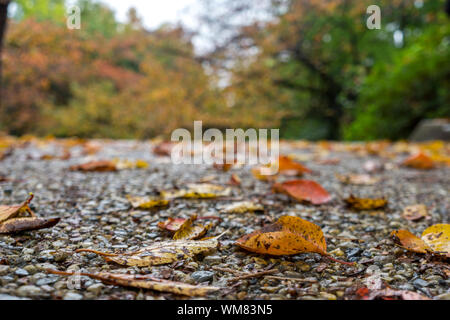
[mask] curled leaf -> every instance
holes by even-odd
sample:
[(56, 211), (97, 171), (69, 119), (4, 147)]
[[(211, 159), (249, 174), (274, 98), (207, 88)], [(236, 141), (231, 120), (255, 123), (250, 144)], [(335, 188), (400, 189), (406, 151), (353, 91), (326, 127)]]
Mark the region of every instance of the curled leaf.
[(284, 193), (288, 195), (298, 201), (303, 202), (303, 201), (318, 205), (319, 204), (323, 204), (329, 202), (331, 199), (331, 195), (319, 184), (313, 181), (309, 180), (293, 180), (274, 184), (273, 188), (274, 192), (279, 192)]
[(425, 153), (421, 152), (418, 153), (413, 155), (408, 158), (402, 162), (402, 165), (405, 166), (414, 168), (418, 169), (422, 169), (426, 170), (434, 168), (434, 163), (431, 157), (427, 156)]
[(100, 252), (95, 250), (87, 249), (79, 249), (75, 252), (92, 252), (97, 254), (103, 256), (106, 261), (110, 261), (122, 265), (143, 267), (171, 263), (182, 259), (186, 259), (201, 253), (206, 253), (216, 249), (218, 246), (218, 242), (216, 238), (202, 241), (190, 240), (166, 241), (156, 243), (152, 245), (133, 252), (127, 253), (116, 254)]
[(394, 239), (395, 243), (396, 242), (406, 249), (414, 252), (423, 253), (431, 252), (433, 251), (424, 241), (413, 234), (407, 230), (401, 230), (396, 230), (391, 233), (391, 235)]
[(138, 275), (124, 274), (100, 272), (101, 273), (86, 273), (64, 272), (61, 271), (48, 269), (47, 272), (49, 273), (61, 275), (74, 275), (87, 276), (93, 279), (97, 279), (107, 284), (112, 284), (118, 286), (131, 287), (143, 289), (148, 289), (162, 292), (166, 292), (188, 296), (204, 296), (211, 292), (212, 292), (222, 289), (218, 287), (208, 286), (196, 286), (184, 283), (155, 278), (148, 275)]
[(19, 205), (0, 205), (0, 223), (9, 219), (15, 218), (23, 213), (28, 213), (32, 216), (36, 215), (30, 210), (29, 205), (34, 196), (31, 193), (27, 200), (23, 203)]
[(206, 226), (206, 227), (202, 225), (193, 225), (193, 223), (197, 218), (196, 214), (188, 219), (187, 218), (184, 222), (176, 232), (173, 237), (174, 240), (192, 240), (201, 238), (207, 231), (210, 227), (210, 225)]
[(145, 209), (143, 210), (151, 209), (157, 207), (161, 207), (166, 206), (169, 204), (169, 200), (156, 197), (143, 197), (131, 196), (127, 196), (128, 201), (129, 201), (133, 208), (138, 209)]
[(187, 219), (181, 218), (173, 218), (169, 217), (166, 221), (162, 222), (163, 221), (158, 222), (157, 226), (161, 229), (166, 230), (173, 232), (175, 232), (180, 229), (180, 228), (186, 220)]
[(344, 199), (348, 207), (349, 207), (356, 210), (368, 210), (384, 208), (387, 204), (389, 202), (385, 199), (381, 198), (374, 199), (368, 198), (359, 198), (355, 197), (351, 194), (349, 198)]
[(19, 232), (24, 231), (28, 231), (35, 230), (52, 227), (57, 224), (60, 220), (60, 218), (53, 218), (45, 219), (47, 218), (29, 217), (25, 217), (21, 218), (15, 218), (7, 220), (0, 224), (0, 234), (6, 234)]

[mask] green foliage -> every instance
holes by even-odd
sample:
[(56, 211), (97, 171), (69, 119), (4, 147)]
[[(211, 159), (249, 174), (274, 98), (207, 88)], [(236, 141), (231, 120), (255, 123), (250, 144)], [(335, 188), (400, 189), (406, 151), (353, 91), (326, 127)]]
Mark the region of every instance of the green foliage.
[(417, 123), (423, 118), (450, 117), (450, 29), (449, 24), (444, 24), (432, 27), (410, 46), (397, 53), (393, 62), (377, 65), (364, 83), (356, 111), (355, 119), (345, 131), (345, 138), (351, 140), (365, 140), (385, 138), (396, 139), (407, 137)]

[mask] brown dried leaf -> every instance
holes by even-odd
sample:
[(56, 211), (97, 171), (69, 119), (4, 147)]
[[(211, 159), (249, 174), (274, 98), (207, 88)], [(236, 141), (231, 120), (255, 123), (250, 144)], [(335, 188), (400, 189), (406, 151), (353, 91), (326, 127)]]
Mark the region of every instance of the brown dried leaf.
[(220, 287), (206, 286), (196, 286), (184, 283), (155, 278), (148, 275), (138, 275), (111, 273), (102, 272), (93, 274), (89, 273), (61, 272), (62, 271), (48, 269), (47, 272), (54, 274), (65, 275), (76, 275), (87, 276), (93, 279), (99, 280), (106, 284), (110, 284), (118, 286), (130, 287), (153, 290), (161, 292), (166, 292), (188, 296), (204, 296), (212, 292), (220, 290)]
[(203, 241), (189, 240), (167, 241), (159, 242), (134, 252), (117, 254), (107, 253), (89, 249), (79, 249), (75, 252), (92, 252), (103, 256), (106, 261), (110, 261), (122, 265), (143, 267), (171, 263), (182, 259), (186, 259), (201, 253), (206, 253), (216, 249), (218, 245), (217, 237), (212, 239)]
[(368, 210), (384, 208), (387, 204), (389, 202), (385, 199), (381, 198), (374, 199), (368, 198), (359, 198), (353, 196), (353, 195), (349, 195), (351, 196), (345, 199), (344, 200), (349, 207), (356, 210)]
[(47, 218), (29, 217), (25, 217), (23, 218), (15, 218), (7, 220), (0, 224), (0, 234), (6, 234), (24, 231), (28, 231), (35, 230), (52, 227), (57, 224), (60, 220), (60, 218), (53, 218), (45, 219)]
[(23, 203), (19, 205), (0, 205), (0, 223), (9, 219), (15, 218), (21, 214), (25, 213), (29, 213), (32, 217), (36, 215), (30, 210), (29, 205), (34, 196), (30, 194), (29, 198)]
[(412, 221), (416, 221), (424, 218), (429, 217), (427, 209), (425, 205), (423, 204), (418, 204), (416, 205), (406, 206), (403, 212), (403, 217), (408, 220)]

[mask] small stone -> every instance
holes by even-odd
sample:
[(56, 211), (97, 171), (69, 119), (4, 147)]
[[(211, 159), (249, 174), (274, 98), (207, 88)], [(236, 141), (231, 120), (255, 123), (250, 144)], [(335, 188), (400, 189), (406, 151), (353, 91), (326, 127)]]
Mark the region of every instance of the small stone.
[(97, 284), (93, 284), (88, 287), (87, 286), (87, 291), (94, 293), (95, 295), (99, 295), (100, 294), (102, 289), (104, 286), (104, 285), (100, 283), (95, 283)]
[(415, 280), (411, 283), (416, 287), (424, 287), (428, 286), (428, 282), (422, 279), (419, 278)]
[(23, 268), (23, 269), (27, 271), (30, 274), (35, 274), (37, 272), (37, 268), (33, 265), (28, 265)]
[(238, 299), (241, 300), (245, 299), (245, 298), (247, 294), (247, 293), (248, 292), (242, 291), (238, 293), (237, 296)]
[(333, 255), (340, 256), (338, 257), (344, 256), (344, 252), (339, 248), (336, 249), (330, 252), (329, 253)]
[(330, 293), (324, 292), (320, 292), (321, 299), (322, 298), (328, 300), (337, 300), (337, 299), (336, 295)]
[(40, 294), (41, 293), (41, 289), (40, 288), (33, 285), (26, 285), (19, 287), (16, 292), (18, 296), (24, 297), (27, 296), (36, 296)]
[(450, 300), (450, 292), (449, 292), (442, 294), (434, 297), (435, 300)]
[(208, 271), (197, 271), (193, 273), (192, 272), (191, 277), (192, 279), (199, 283), (213, 280), (214, 272)]
[(222, 262), (222, 258), (220, 256), (214, 255), (209, 255), (211, 256), (206, 256), (203, 260), (203, 262), (208, 263), (206, 264), (213, 265), (218, 264)]
[(4, 275), (7, 274), (10, 268), (9, 266), (5, 265), (0, 265), (0, 275)]
[(15, 273), (16, 275), (23, 276), (28, 276), (29, 274), (29, 272), (24, 269), (20, 268), (16, 270)]
[(63, 298), (63, 300), (79, 300), (83, 299), (83, 296), (80, 294), (73, 292), (68, 292), (68, 294), (67, 292)]

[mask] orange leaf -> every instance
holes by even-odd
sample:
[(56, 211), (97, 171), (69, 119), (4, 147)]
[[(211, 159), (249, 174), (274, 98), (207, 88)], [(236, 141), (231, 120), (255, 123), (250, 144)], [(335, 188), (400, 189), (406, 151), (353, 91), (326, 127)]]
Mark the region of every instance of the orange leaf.
[(322, 231), (319, 226), (297, 217), (289, 216), (282, 216), (275, 223), (265, 226), (260, 230), (244, 236), (236, 241), (237, 245), (249, 251), (263, 254), (278, 255), (291, 255), (303, 252), (312, 252), (319, 253), (323, 255), (327, 255), (326, 250), (326, 242)]
[(301, 202), (304, 201), (309, 202), (313, 204), (321, 204), (329, 202), (331, 199), (331, 195), (319, 184), (313, 181), (309, 180), (292, 180), (281, 183), (276, 183), (273, 187), (273, 191), (284, 193), (297, 200)]
[(178, 231), (183, 224), (187, 219), (183, 218), (170, 218), (170, 217), (164, 222), (158, 222), (157, 226), (161, 229), (166, 230), (173, 232), (174, 232)]
[(116, 171), (117, 169), (116, 164), (112, 161), (104, 160), (100, 160), (102, 161), (93, 161), (86, 163), (78, 165), (71, 166), (68, 170), (77, 171), (85, 171), (89, 172), (94, 171), (103, 172)]
[(287, 156), (280, 156), (279, 159), (279, 171), (281, 174), (292, 175), (301, 176), (305, 173), (311, 173), (312, 171), (306, 167), (299, 163), (293, 160)]
[(420, 153), (415, 154), (403, 161), (402, 165), (418, 169), (422, 169), (426, 170), (431, 169), (434, 167), (434, 163), (432, 159), (428, 156), (422, 152), (418, 152)]
[(424, 241), (413, 234), (407, 230), (396, 230), (391, 233), (392, 238), (393, 236), (394, 238), (395, 243), (396, 242), (406, 249), (414, 252), (423, 253), (431, 252), (433, 251)]

